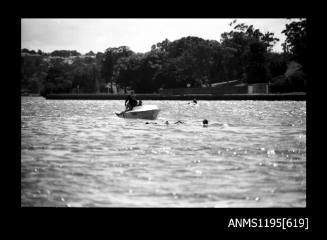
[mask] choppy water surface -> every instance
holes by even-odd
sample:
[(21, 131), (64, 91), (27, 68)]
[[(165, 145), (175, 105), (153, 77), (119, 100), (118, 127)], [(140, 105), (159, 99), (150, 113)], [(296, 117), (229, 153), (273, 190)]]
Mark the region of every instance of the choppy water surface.
[[(161, 111), (157, 120), (121, 119), (115, 116), (114, 112), (123, 110), (124, 101), (96, 100), (45, 100), (44, 98), (22, 97), (21, 118), (21, 206), (116, 207), (306, 207), (306, 102), (298, 101), (199, 101), (197, 105), (188, 105), (186, 101), (144, 101), (144, 104), (157, 104)], [(201, 122), (205, 118), (209, 120), (209, 128), (203, 128)], [(173, 124), (179, 120), (185, 124)], [(165, 125), (168, 120), (171, 124)]]

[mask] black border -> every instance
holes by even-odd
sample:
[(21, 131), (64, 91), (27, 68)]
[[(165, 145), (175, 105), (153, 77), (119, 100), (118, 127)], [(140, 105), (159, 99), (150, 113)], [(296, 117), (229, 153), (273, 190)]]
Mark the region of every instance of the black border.
[[(314, 45), (319, 36), (315, 35), (319, 21), (314, 17), (316, 13), (310, 13), (311, 6), (303, 5), (299, 10), (300, 2), (294, 3), (285, 1), (281, 3), (271, 2), (259, 2), (255, 4), (230, 2), (224, 5), (220, 3), (188, 2), (175, 6), (176, 3), (162, 2), (155, 2), (142, 4), (138, 2), (130, 3), (121, 3), (112, 6), (108, 3), (101, 8), (101, 6), (94, 11), (89, 7), (95, 3), (76, 3), (69, 5), (62, 5), (58, 2), (46, 3), (40, 3), (42, 10), (38, 8), (32, 10), (34, 6), (27, 2), (21, 3), (20, 7), (14, 17), (10, 16), (7, 34), (10, 35), (8, 45), (6, 61), (10, 61), (9, 70), (17, 74), (14, 80), (12, 75), (5, 77), (12, 80), (4, 95), (6, 99), (10, 99), (10, 104), (8, 108), (10, 117), (6, 124), (6, 135), (11, 147), (6, 158), (15, 162), (14, 169), (15, 175), (10, 170), (11, 187), (14, 198), (11, 203), (18, 211), (20, 221), (30, 227), (50, 226), (50, 230), (58, 226), (75, 226), (81, 234), (84, 228), (89, 228), (109, 231), (107, 237), (112, 236), (112, 230), (122, 229), (122, 235), (127, 233), (134, 234), (147, 233), (151, 230), (157, 230), (155, 237), (175, 229), (179, 232), (186, 235), (205, 237), (209, 231), (213, 237), (219, 237), (221, 233), (240, 232), (302, 232), (298, 229), (290, 229), (286, 231), (278, 229), (229, 229), (227, 225), (230, 218), (239, 217), (309, 217), (310, 230), (305, 232), (311, 232), (318, 229), (319, 221), (314, 214), (320, 211), (319, 207), (323, 206), (315, 201), (320, 198), (314, 194), (314, 187), (321, 182), (314, 179), (317, 175), (314, 171), (317, 161), (322, 161), (323, 157), (317, 157), (317, 153), (321, 148), (315, 139), (320, 129), (319, 125), (314, 123), (317, 119), (314, 113), (320, 109), (324, 96), (313, 83), (308, 82), (307, 105), (307, 208), (257, 208), (203, 209), (108, 209), (101, 208), (93, 209), (20, 208), (20, 109), (21, 105), (20, 98), (20, 19), (31, 17), (83, 17), (79, 15), (89, 16), (91, 11), (95, 14), (94, 18), (107, 17), (132, 18), (136, 17), (149, 18), (170, 18), (174, 17), (183, 18), (261, 18), (280, 18), (295, 18), (302, 17), (308, 19), (309, 29), (309, 39), (310, 53), (308, 57), (315, 59), (314, 52), (319, 52), (319, 47)], [(310, 78), (315, 79), (320, 78), (315, 71), (316, 67), (310, 66)], [(261, 6), (266, 9), (259, 12), (257, 6)], [(8, 105), (9, 101), (5, 100), (3, 104)], [(127, 6), (129, 10), (124, 11)]]

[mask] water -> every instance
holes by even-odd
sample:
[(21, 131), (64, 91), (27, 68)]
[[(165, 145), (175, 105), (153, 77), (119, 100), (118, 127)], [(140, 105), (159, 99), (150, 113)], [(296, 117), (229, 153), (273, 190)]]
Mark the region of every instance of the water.
[[(156, 104), (161, 110), (157, 120), (122, 119), (115, 116), (113, 112), (123, 110), (124, 101), (96, 100), (47, 100), (35, 97), (22, 97), (21, 118), (21, 206), (91, 207), (306, 207), (306, 102), (300, 101), (198, 101), (198, 105), (188, 105), (186, 101), (144, 101), (144, 104)], [(205, 117), (210, 122), (207, 128), (202, 127), (202, 121)], [(185, 124), (173, 124), (179, 120)], [(165, 121), (169, 121), (170, 125), (164, 125)]]

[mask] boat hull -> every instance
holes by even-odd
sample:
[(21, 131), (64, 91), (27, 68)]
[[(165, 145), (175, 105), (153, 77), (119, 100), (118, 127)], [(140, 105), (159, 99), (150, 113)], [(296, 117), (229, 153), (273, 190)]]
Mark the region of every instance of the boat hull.
[(147, 105), (149, 106), (144, 106), (136, 107), (131, 111), (124, 112), (120, 113), (116, 113), (117, 116), (121, 118), (136, 119), (142, 119), (155, 120), (157, 117), (160, 111), (157, 107), (158, 106), (151, 106)]

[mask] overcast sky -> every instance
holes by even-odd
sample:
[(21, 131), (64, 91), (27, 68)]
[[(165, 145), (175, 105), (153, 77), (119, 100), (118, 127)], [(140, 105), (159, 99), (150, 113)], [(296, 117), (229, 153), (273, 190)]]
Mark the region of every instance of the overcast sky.
[[(91, 50), (96, 53), (97, 51), (103, 52), (109, 47), (129, 46), (135, 52), (145, 52), (150, 51), (152, 45), (162, 41), (167, 38), (171, 41), (184, 37), (191, 36), (200, 37), (204, 39), (220, 41), (221, 33), (232, 30), (232, 28), (229, 24), (235, 19), (21, 19), (21, 47), (31, 50), (41, 50), (47, 52), (51, 52), (55, 50), (76, 50), (84, 55)], [(274, 19), (237, 19), (237, 23), (245, 23), (259, 29), (263, 32), (273, 32), (280, 40), (274, 48), (274, 51), (282, 52), (281, 44), (285, 39), (285, 35), (280, 32), (285, 29), (285, 24), (295, 20), (280, 19), (276, 18)]]

